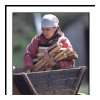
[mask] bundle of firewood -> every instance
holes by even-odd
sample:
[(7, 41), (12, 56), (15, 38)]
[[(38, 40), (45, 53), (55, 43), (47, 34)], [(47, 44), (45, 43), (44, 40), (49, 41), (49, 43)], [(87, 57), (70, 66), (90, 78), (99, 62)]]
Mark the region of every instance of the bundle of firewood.
[[(51, 61), (53, 67), (54, 66), (57, 64), (54, 62), (57, 62), (64, 59), (67, 59), (68, 55), (67, 57), (67, 49), (61, 49), (60, 45), (59, 47), (58, 44), (55, 44), (50, 47), (48, 48), (47, 49), (49, 57), (53, 59), (52, 63)], [(39, 50), (38, 55), (37, 53), (37, 58), (35, 59), (34, 60), (33, 68), (32, 71), (37, 71), (42, 70), (46, 69), (44, 70), (51, 69), (51, 67), (49, 68), (47, 67), (48, 63), (48, 62), (45, 61), (44, 56), (45, 56), (44, 53), (40, 52), (43, 50)], [(74, 54), (73, 56), (74, 60), (76, 57)], [(49, 61), (49, 63), (50, 63), (50, 62)]]

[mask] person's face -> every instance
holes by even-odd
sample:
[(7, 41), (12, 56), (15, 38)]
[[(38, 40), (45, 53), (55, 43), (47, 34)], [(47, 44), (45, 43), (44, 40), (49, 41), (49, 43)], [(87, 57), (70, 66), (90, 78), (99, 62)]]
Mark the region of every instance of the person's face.
[(43, 35), (44, 35), (46, 39), (50, 39), (55, 33), (55, 31), (58, 29), (55, 27), (50, 27), (46, 28), (42, 28)]

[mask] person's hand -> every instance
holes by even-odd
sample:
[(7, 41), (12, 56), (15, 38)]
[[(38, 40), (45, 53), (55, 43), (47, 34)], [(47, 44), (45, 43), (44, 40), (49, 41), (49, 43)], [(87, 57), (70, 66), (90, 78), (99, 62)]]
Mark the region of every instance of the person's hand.
[(78, 58), (78, 56), (75, 51), (69, 48), (67, 48), (66, 52), (67, 60), (70, 60)]

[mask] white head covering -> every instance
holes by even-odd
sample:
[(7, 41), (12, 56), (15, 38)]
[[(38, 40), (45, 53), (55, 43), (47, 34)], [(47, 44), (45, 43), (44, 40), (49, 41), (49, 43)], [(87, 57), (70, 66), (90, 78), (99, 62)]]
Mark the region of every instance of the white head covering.
[(51, 27), (58, 27), (59, 25), (59, 21), (57, 17), (55, 15), (51, 14), (48, 14), (43, 16), (41, 24), (42, 28)]

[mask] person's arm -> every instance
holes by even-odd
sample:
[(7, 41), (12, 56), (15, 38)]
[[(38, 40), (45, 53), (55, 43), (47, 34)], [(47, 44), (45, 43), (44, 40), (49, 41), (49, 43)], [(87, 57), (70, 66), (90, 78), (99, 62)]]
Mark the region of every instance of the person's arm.
[(37, 54), (38, 46), (38, 40), (35, 36), (35, 38), (33, 38), (31, 42), (30, 42), (26, 48), (24, 56), (24, 66), (26, 70), (28, 69), (32, 69), (33, 65), (32, 61), (36, 55)]
[(66, 51), (67, 60), (70, 60), (78, 58), (78, 56), (76, 52), (74, 50), (68, 38), (64, 36), (60, 38), (59, 37), (58, 44), (59, 42), (59, 46), (60, 44), (63, 50), (65, 47)]

